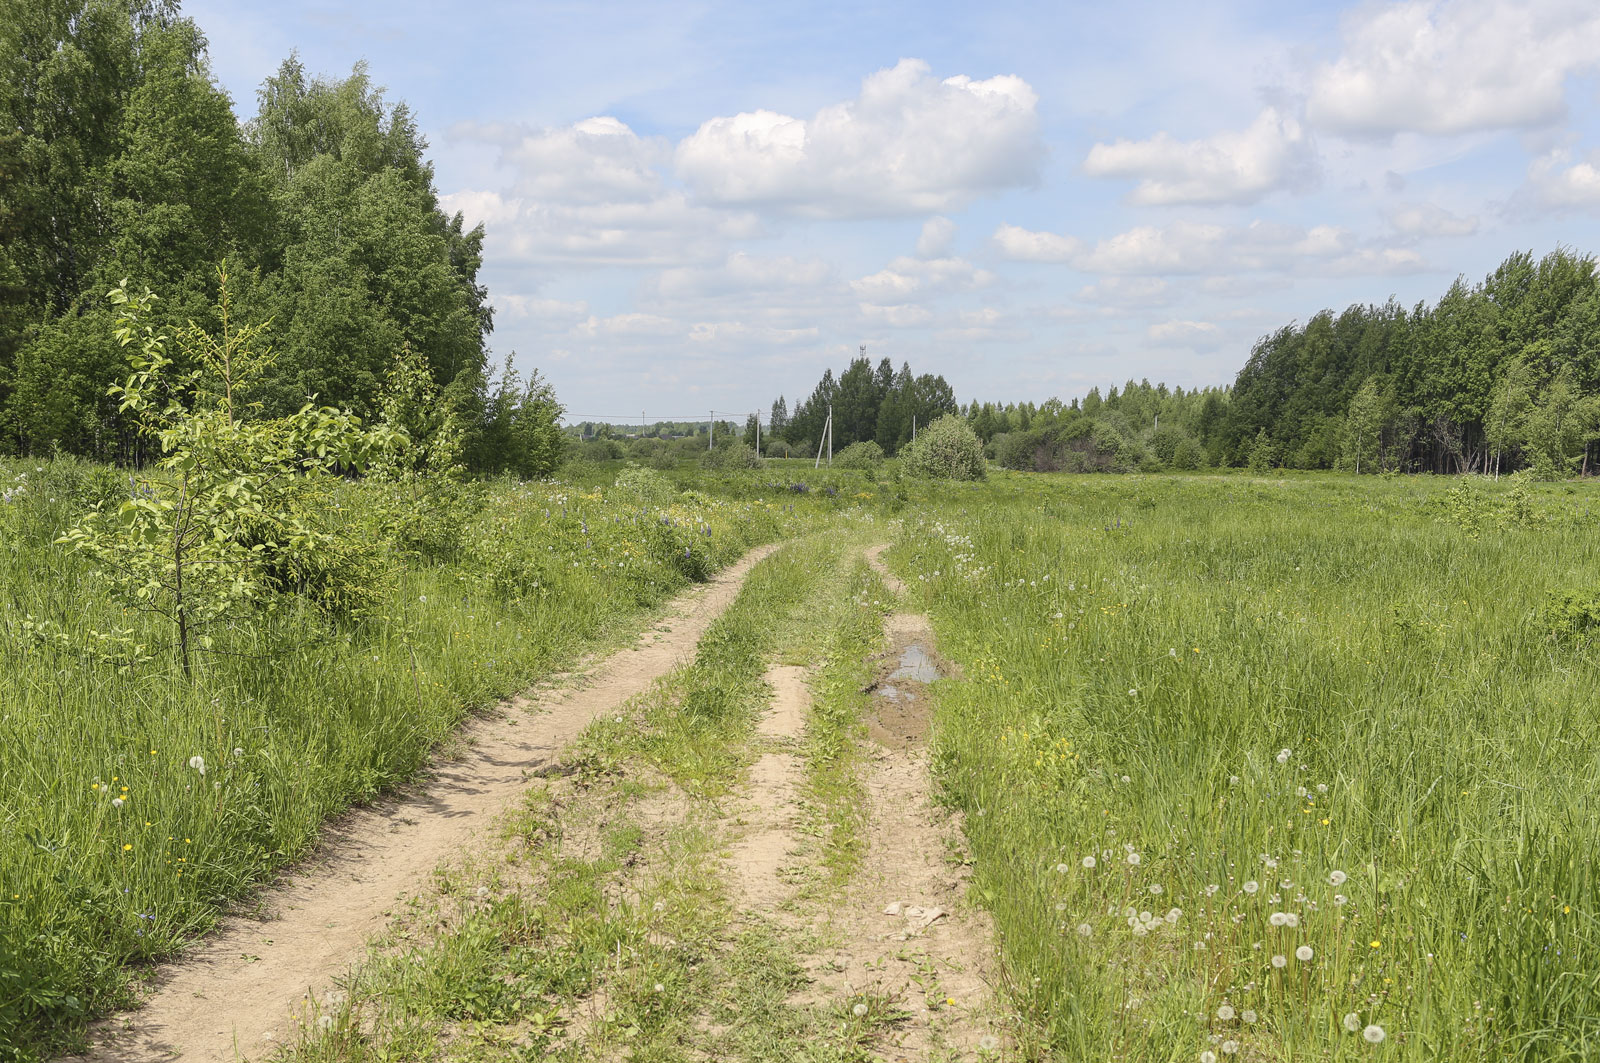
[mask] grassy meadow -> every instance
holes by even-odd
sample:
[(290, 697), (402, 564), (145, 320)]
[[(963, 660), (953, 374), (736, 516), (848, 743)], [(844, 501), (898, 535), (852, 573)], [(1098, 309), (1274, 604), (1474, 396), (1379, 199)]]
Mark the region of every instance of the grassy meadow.
[[(770, 661), (813, 664), (816, 704), (802, 744), (814, 891), (848, 881), (862, 854), (858, 719), (884, 595), (858, 554), (879, 541), (958, 673), (934, 684), (933, 766), (943, 799), (962, 810), (979, 901), (993, 913), (1016, 1035), (996, 1058), (1152, 1060), (1575, 1060), (1600, 1056), (1599, 663), (1593, 644), (1561, 631), (1560, 597), (1600, 586), (1600, 503), (1589, 486), (1430, 478), (993, 475), (963, 486), (780, 465), (748, 473), (577, 466), (561, 482), (488, 484), (456, 552), (430, 561), (390, 554), (375, 605), (342, 621), (290, 603), (238, 628), (185, 680), (170, 653), (127, 669), (80, 651), (91, 630), (125, 630), (157, 647), (171, 638), (157, 618), (120, 612), (87, 562), (54, 541), (87, 504), (118, 489), (113, 472), (65, 460), (0, 465), (0, 1059), (41, 1059), (75, 1048), (89, 1018), (125, 1004), (137, 972), (172, 954), (309, 845), (326, 817), (406, 780), (470, 713), (638, 630), (665, 599), (765, 541), (794, 541), (759, 568), (691, 665), (578, 743), (575, 762), (606, 785), (612, 823), (663, 785), (714, 804), (738, 785)], [(436, 1019), (466, 989), (523, 994), (504, 1014), (560, 1030), (598, 984), (623, 994), (617, 1037), (649, 1030), (650, 1058), (680, 1059), (682, 1044), (758, 1059), (762, 1044), (811, 1045), (817, 1059), (874, 1059), (870, 1037), (830, 1011), (796, 1013), (782, 1002), (798, 983), (782, 943), (747, 936), (720, 952), (731, 927), (711, 851), (690, 818), (658, 858), (672, 867), (655, 907), (605, 915), (587, 952), (545, 955), (527, 927), (588, 918), (593, 882), (630, 873), (620, 833), (576, 870), (557, 849), (543, 855), (565, 892), (520, 895), (469, 917), (483, 937), (416, 945), (418, 960), (374, 967), (307, 1058), (357, 1059), (380, 1043), (417, 1058), (442, 1058)], [(718, 978), (761, 990), (766, 1025), (701, 1031), (690, 1020), (727, 994)], [(366, 520), (367, 485), (345, 484), (334, 503), (342, 519)], [(618, 939), (638, 945), (635, 968), (604, 971)], [(663, 918), (686, 945), (679, 955), (651, 949)], [(663, 1013), (652, 988), (675, 979), (685, 996)]]
[(1551, 596), (1595, 587), (1600, 573), (1600, 514), (1592, 488), (1427, 479), (1070, 478), (1009, 476), (948, 494), (939, 507), (908, 513), (892, 562), (933, 617), (943, 653), (963, 664), (963, 678), (940, 683), (935, 756), (946, 795), (964, 810), (982, 898), (993, 911), (1030, 1058), (1145, 1060), (1573, 1060), (1600, 1057), (1600, 712), (1600, 661), (1592, 646), (1551, 635)]
[[(374, 607), (358, 618), (334, 620), (294, 603), (233, 627), (187, 682), (170, 651), (171, 631), (160, 617), (124, 612), (107, 597), (96, 571), (54, 539), (95, 499), (126, 488), (110, 469), (63, 460), (0, 464), (0, 818), (0, 1059), (26, 1059), (72, 1049), (90, 1017), (127, 1003), (130, 972), (172, 954), (275, 869), (304, 853), (325, 817), (407, 778), (469, 713), (629, 634), (667, 597), (715, 572), (756, 544), (792, 536), (852, 502), (827, 476), (802, 491), (774, 478), (698, 479), (692, 491), (648, 470), (606, 471), (565, 483), (493, 483), (471, 516), (459, 552), (431, 563), (392, 555)], [(124, 669), (80, 651), (93, 631), (123, 631), (159, 650), (153, 662)], [(350, 484), (336, 502), (351, 522), (366, 519), (366, 485)]]

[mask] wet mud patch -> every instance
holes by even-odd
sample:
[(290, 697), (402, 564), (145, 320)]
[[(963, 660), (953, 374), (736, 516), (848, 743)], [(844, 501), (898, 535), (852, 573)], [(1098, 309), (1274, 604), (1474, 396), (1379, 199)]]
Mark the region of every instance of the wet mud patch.
[(874, 695), (871, 711), (866, 720), (869, 737), (880, 746), (891, 749), (906, 749), (926, 744), (932, 709), (927, 686), (947, 673), (930, 647), (932, 635), (922, 617), (907, 617), (903, 623), (891, 625), (892, 648), (880, 657), (875, 679), (866, 692)]

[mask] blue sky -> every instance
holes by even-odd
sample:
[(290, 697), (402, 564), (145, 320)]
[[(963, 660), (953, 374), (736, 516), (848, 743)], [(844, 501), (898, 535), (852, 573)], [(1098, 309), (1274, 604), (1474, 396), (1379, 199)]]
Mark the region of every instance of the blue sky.
[(428, 137), (444, 204), (488, 226), (484, 276), (497, 310), (493, 347), (551, 379), (572, 417), (673, 417), (764, 409), (780, 393), (793, 402), (858, 349), (948, 377), (962, 400), (1040, 401), (1140, 377), (1188, 387), (1229, 382), (1263, 332), (1353, 302), (1434, 300), (1459, 273), (1476, 280), (1513, 250), (1600, 249), (1600, 5), (1588, 0), (1408, 0), (1398, 3), (841, 4), (721, 3), (586, 4), (284, 3), (271, 9), (223, 0), (191, 0), (184, 8), (208, 34), (214, 71), (244, 117), (254, 113), (256, 87), (294, 49), (312, 71), (339, 76), (364, 59), (375, 81), (411, 105)]

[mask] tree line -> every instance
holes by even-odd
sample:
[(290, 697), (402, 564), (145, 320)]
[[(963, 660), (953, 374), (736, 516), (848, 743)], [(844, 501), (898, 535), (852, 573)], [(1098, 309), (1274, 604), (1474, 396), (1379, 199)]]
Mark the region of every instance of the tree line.
[(779, 396), (771, 406), (768, 424), (772, 439), (785, 443), (797, 453), (807, 453), (824, 444), (830, 410), (832, 415), (832, 443), (836, 452), (856, 442), (876, 442), (886, 454), (893, 454), (912, 439), (917, 426), (925, 427), (941, 416), (959, 411), (953, 390), (942, 375), (927, 374), (913, 375), (907, 361), (897, 371), (888, 357), (873, 365), (863, 352), (836, 377), (829, 367), (811, 393), (790, 411), (784, 396)]
[(246, 398), (263, 417), (282, 416), (312, 400), (370, 419), (379, 415), (383, 388), (398, 363), (420, 362), (465, 430), (464, 458), (475, 471), (539, 474), (551, 466), (559, 405), (537, 372), (524, 379), (507, 362), (497, 377), (488, 370), (492, 309), (478, 277), (485, 231), (441, 210), (424, 141), (407, 106), (389, 103), (359, 63), (346, 79), (312, 78), (293, 55), (260, 87), (257, 115), (242, 125), (210, 71), (203, 32), (171, 0), (0, 0), (0, 451), (36, 455), (58, 449), (104, 460), (137, 460), (138, 431), (106, 390), (127, 371), (105, 294), (123, 284), (158, 293), (157, 317), (168, 326), (220, 330), (219, 274), (226, 262), (237, 321), (270, 322), (273, 368)]
[(967, 406), (963, 411), (996, 460), (1009, 467), (1041, 470), (1116, 471), (1213, 466), (1496, 474), (1524, 468), (1544, 478), (1591, 473), (1600, 454), (1600, 283), (1594, 257), (1559, 248), (1539, 259), (1524, 251), (1510, 255), (1479, 284), (1457, 279), (1435, 303), (1358, 305), (1285, 326), (1259, 339), (1231, 388), (1184, 389), (1133, 381), (1102, 396), (1097, 388), (1080, 401)]

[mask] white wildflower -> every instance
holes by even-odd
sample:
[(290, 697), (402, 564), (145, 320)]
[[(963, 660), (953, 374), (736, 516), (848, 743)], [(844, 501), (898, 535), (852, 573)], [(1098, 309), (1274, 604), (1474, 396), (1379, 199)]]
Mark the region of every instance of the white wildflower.
[(1271, 959), (1272, 967), (1281, 969), (1287, 966), (1287, 957), (1281, 954), (1274, 954)]
[(1330, 884), (1337, 887), (1345, 883), (1348, 878), (1347, 874), (1341, 870), (1335, 870), (1330, 873), (1329, 878)]
[(1357, 1013), (1352, 1012), (1345, 1015), (1341, 1021), (1345, 1029), (1350, 1032), (1356, 1032), (1360, 1029), (1361, 1025), (1359, 1017)]
[(862, 1017), (868, 1014), (869, 1008), (865, 1003), (856, 1003), (852, 1009), (852, 1013), (857, 1017)]
[(1224, 1003), (1217, 1010), (1216, 1014), (1218, 1019), (1225, 1022), (1233, 1020), (1235, 1016), (1235, 1010), (1231, 1005)]
[(1275, 758), (1278, 764), (1287, 764), (1292, 755), (1291, 749), (1285, 748), (1279, 751)]
[(202, 756), (196, 755), (189, 758), (187, 763), (189, 768), (197, 770), (200, 775), (204, 776), (206, 769), (205, 762)]
[(1308, 962), (1314, 957), (1313, 949), (1307, 945), (1303, 945), (1296, 949), (1295, 954), (1296, 959), (1302, 962)]
[(1369, 1024), (1363, 1029), (1362, 1034), (1364, 1040), (1369, 1043), (1374, 1044), (1382, 1042), (1386, 1036), (1386, 1032), (1381, 1026), (1374, 1024)]
[(1081, 866), (1085, 869), (1093, 869), (1096, 865), (1096, 859), (1094, 855), (1084, 856), (1081, 862)]
[(1259, 883), (1254, 880), (1248, 880), (1243, 885), (1243, 891), (1247, 894), (1255, 894), (1259, 889)]

